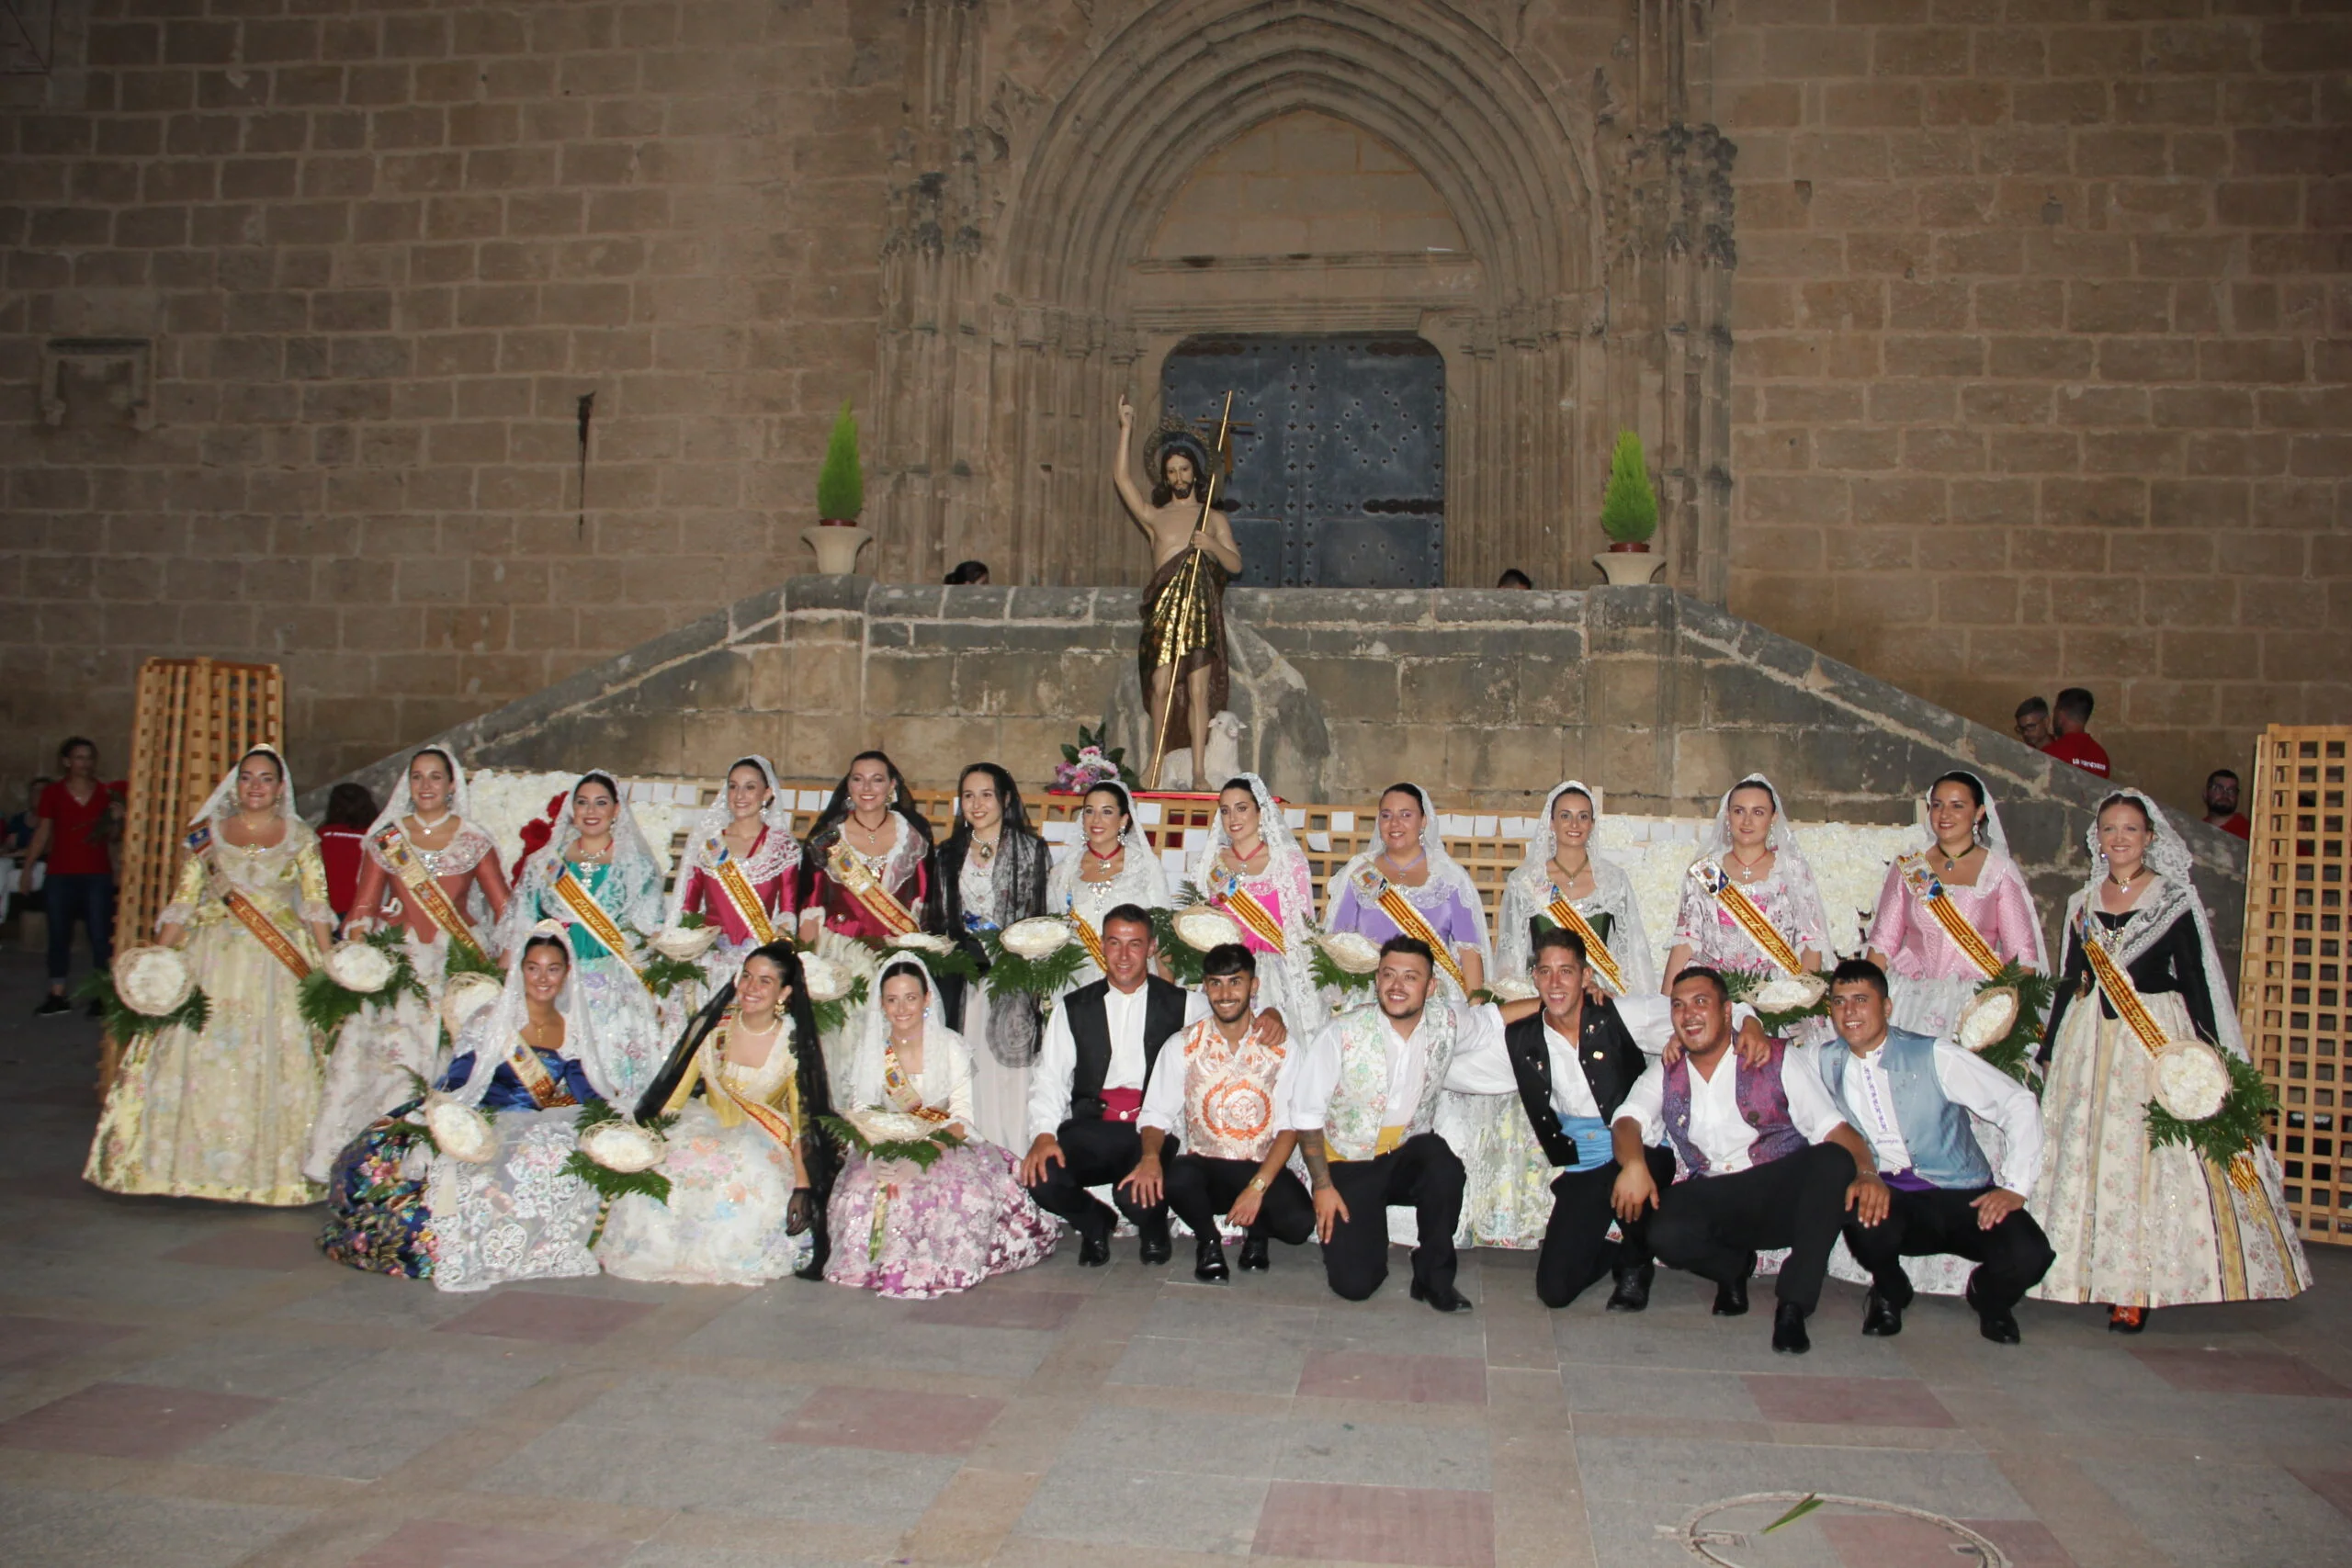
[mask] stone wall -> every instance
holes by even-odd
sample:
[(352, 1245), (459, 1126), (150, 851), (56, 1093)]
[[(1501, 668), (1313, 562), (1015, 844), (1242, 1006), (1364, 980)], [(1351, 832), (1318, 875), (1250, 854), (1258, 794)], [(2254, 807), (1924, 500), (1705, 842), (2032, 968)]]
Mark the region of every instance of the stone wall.
[[(1531, 813), (1552, 784), (1573, 775), (1598, 784), (1625, 812), (1707, 817), (1723, 789), (1751, 770), (1770, 773), (1799, 819), (1906, 823), (1925, 785), (1952, 766), (1973, 767), (1992, 784), (2014, 849), (2052, 916), (2087, 871), (2081, 833), (2104, 788), (2097, 780), (1761, 627), (1663, 588), (1535, 592), (1241, 591), (1227, 599), (1237, 635), (1265, 649), (1250, 684), (1294, 697), (1265, 727), (1285, 737), (1265, 760), (1271, 784), (1290, 798), (1366, 802), (1400, 777), (1423, 784), (1450, 809)], [(554, 770), (598, 766), (638, 774), (715, 776), (739, 756), (757, 750), (798, 780), (835, 778), (857, 750), (885, 748), (911, 780), (944, 786), (969, 761), (1001, 761), (1025, 786), (1043, 787), (1065, 741), (1136, 700), (1135, 596), (1129, 590), (893, 587), (861, 578), (808, 577), (748, 599), (442, 736), (472, 765)], [(2192, 821), (2200, 885), (2232, 948), (2243, 912), (2243, 845)], [(407, 760), (401, 750), (362, 775), (381, 793)]]

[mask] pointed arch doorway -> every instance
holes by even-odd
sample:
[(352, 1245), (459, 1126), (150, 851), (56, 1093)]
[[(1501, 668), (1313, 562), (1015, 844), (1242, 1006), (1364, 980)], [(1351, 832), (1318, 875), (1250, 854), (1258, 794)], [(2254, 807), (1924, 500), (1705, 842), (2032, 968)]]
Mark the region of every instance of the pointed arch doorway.
[(1233, 391), (1235, 472), (1222, 487), (1244, 562), (1240, 585), (1268, 587), (1426, 588), (1443, 583), (1445, 362), (1434, 344), (1409, 333), (1286, 334), (1198, 334), (1177, 344), (1163, 363), (1160, 390), (1162, 410), (1210, 430)]

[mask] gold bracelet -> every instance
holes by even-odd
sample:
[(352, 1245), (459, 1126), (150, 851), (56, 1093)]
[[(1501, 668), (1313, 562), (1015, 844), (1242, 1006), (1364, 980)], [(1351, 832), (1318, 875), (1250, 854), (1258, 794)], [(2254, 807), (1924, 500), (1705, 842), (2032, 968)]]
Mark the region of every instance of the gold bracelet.
[(1247, 1190), (1256, 1193), (1262, 1193), (1267, 1190), (1270, 1184), (1267, 1179), (1261, 1174), (1253, 1178), (1249, 1184)]

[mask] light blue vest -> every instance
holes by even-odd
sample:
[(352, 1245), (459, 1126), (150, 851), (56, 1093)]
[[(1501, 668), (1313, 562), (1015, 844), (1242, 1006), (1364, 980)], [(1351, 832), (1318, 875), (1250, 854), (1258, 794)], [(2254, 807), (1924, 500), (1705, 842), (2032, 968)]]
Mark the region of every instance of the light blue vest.
[[(1990, 1185), (1991, 1168), (1974, 1135), (1968, 1111), (1946, 1097), (1934, 1070), (1935, 1040), (1911, 1032), (1890, 1028), (1879, 1054), (1893, 1092), (1894, 1116), (1918, 1177), (1942, 1189), (1971, 1190)], [(1837, 1040), (1818, 1054), (1826, 1086), (1849, 1121), (1859, 1129), (1864, 1124), (1847, 1085), (1847, 1066), (1857, 1059), (1849, 1047)]]

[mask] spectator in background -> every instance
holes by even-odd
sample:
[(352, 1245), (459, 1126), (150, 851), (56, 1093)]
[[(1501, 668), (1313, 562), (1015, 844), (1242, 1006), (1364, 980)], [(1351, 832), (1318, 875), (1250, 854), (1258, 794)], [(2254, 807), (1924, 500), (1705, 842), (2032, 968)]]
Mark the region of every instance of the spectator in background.
[(944, 579), (945, 585), (988, 585), (990, 581), (989, 570), (986, 563), (977, 559), (967, 559), (956, 566)]
[[(44, 788), (36, 805), (33, 832), (23, 859), (26, 868), (46, 862), (43, 897), (48, 924), (48, 995), (35, 1011), (42, 1017), (71, 1011), (65, 993), (74, 923), (80, 920), (86, 931), (96, 968), (105, 970), (110, 964), (114, 888), (111, 841), (119, 827), (120, 787), (101, 784), (96, 775), (97, 750), (91, 739), (74, 736), (62, 744), (58, 755), (65, 776)], [(88, 1010), (96, 1017), (103, 1010), (95, 1000)]]
[(1526, 573), (1516, 568), (1504, 570), (1497, 584), (1497, 588), (1502, 590), (1532, 590), (1533, 586), (1532, 580)]
[(347, 782), (334, 784), (318, 836), (320, 852), (325, 868), (330, 903), (336, 916), (338, 936), (355, 898), (356, 883), (364, 854), (363, 840), (379, 808), (370, 791), (359, 784)]
[(2241, 780), (2232, 770), (2221, 769), (2210, 774), (2204, 787), (2205, 822), (2243, 840), (2250, 840), (2250, 821), (2240, 809)]
[(2046, 753), (2104, 780), (2110, 775), (2110, 761), (2103, 747), (2086, 732), (2095, 702), (2089, 691), (2076, 687), (2060, 691), (2052, 707), (2052, 723), (2056, 736), (2041, 749)]
[(43, 792), (53, 781), (49, 775), (37, 775), (28, 783), (24, 798), (24, 810), (8, 816), (0, 825), (0, 852), (15, 854), (28, 847), (33, 834), (39, 801)]
[(24, 798), (25, 809), (0, 820), (0, 920), (13, 916), (20, 903), (28, 903), (38, 889), (39, 878), (33, 866), (23, 856), (33, 837), (37, 803), (52, 780), (42, 774), (28, 781)]
[(2016, 708), (2014, 718), (2015, 733), (2023, 743), (2037, 750), (2044, 750), (2052, 738), (2050, 704), (2037, 694), (2028, 698)]

